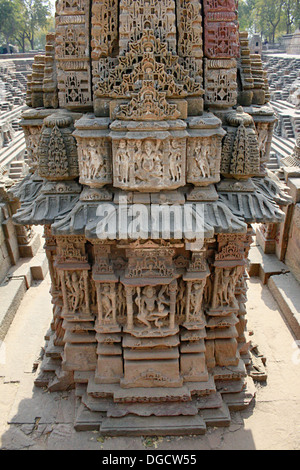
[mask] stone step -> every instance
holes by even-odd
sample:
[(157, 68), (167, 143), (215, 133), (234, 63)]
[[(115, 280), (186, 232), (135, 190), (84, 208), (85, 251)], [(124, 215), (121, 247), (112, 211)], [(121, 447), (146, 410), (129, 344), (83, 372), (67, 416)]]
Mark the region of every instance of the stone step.
[(10, 146), (4, 148), (0, 150), (0, 164), (1, 166), (5, 166), (10, 165), (12, 161), (17, 159), (17, 160), (23, 157), (26, 148), (25, 137), (22, 131), (16, 134), (16, 135), (12, 142), (8, 145)]
[(288, 268), (285, 264), (278, 260), (275, 254), (265, 254), (260, 246), (252, 246), (250, 250), (249, 257), (250, 264), (248, 272), (251, 277), (259, 277), (263, 284), (267, 284), (269, 278), (274, 275), (289, 272)]
[(100, 427), (102, 420), (103, 422), (104, 417), (103, 413), (95, 412), (91, 411), (85, 407), (84, 403), (81, 403), (78, 408), (74, 424), (75, 431), (98, 431)]
[(0, 297), (1, 301), (0, 304), (0, 341), (3, 341), (14, 318), (20, 304), (27, 289), (26, 282), (24, 277), (12, 279), (5, 284), (0, 286)]
[(194, 416), (198, 414), (198, 408), (194, 402), (183, 403), (185, 402), (177, 402), (175, 403), (145, 403), (147, 404), (140, 403), (130, 404), (132, 403), (124, 404), (111, 404), (107, 411), (107, 418), (122, 418), (129, 415), (134, 415), (142, 417), (156, 416), (156, 417), (179, 416)]
[(204, 420), (200, 415), (185, 417), (186, 416), (166, 417), (159, 417), (151, 416), (146, 418), (130, 415), (123, 418), (105, 418), (102, 422), (100, 428), (100, 434), (107, 436), (167, 436), (176, 435), (180, 436), (187, 435), (203, 435), (206, 431), (206, 425)]
[(271, 147), (273, 152), (280, 155), (281, 158), (285, 158), (291, 155), (292, 154), (292, 150), (288, 147), (282, 145), (277, 139), (273, 138), (272, 147)]
[(230, 426), (231, 422), (231, 418), (230, 411), (226, 403), (223, 403), (221, 407), (217, 409), (209, 409), (201, 410), (200, 414), (203, 419), (205, 422), (206, 426), (213, 427), (223, 427)]
[(281, 311), (294, 334), (297, 340), (300, 340), (300, 285), (291, 272), (284, 274), (271, 276), (268, 282), (268, 286), (279, 306)]
[(249, 376), (247, 379), (247, 385), (245, 389), (239, 393), (227, 394), (224, 395), (224, 401), (228, 407), (230, 411), (241, 411), (247, 408), (255, 397), (256, 393), (256, 388), (252, 379)]

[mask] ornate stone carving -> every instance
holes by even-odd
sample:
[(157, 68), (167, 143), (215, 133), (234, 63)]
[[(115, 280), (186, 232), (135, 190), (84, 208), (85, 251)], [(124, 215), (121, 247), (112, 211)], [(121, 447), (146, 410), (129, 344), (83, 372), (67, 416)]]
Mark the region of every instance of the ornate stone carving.
[(236, 24), (232, 22), (220, 22), (215, 23), (211, 22), (207, 22), (205, 30), (205, 57), (212, 59), (217, 59), (238, 58), (239, 53), (238, 30)]
[(187, 182), (192, 183), (197, 186), (206, 186), (212, 183), (218, 182), (220, 178), (221, 148), (221, 142), (225, 132), (221, 128), (221, 122), (211, 114), (206, 113), (200, 118), (193, 118), (189, 120), (189, 132), (190, 136), (188, 140), (187, 153)]
[(240, 267), (227, 267), (223, 268), (216, 268), (214, 278), (214, 288), (211, 306), (212, 306), (212, 310), (216, 310), (222, 312), (224, 311), (229, 312), (234, 311), (238, 308), (237, 303), (235, 296), (235, 287), (240, 275)]
[[(112, 420), (118, 419), (118, 432), (137, 433), (127, 415), (145, 416), (139, 423), (141, 434), (154, 433), (154, 426), (148, 426), (148, 416), (152, 416), (158, 436), (178, 415), (180, 433), (202, 433), (207, 424), (230, 423), (225, 394), (233, 407), (242, 406), (241, 397), (246, 395), (246, 366), (249, 362), (246, 338), (246, 263), (251, 241), (250, 222), (277, 224), (284, 215), (275, 202), (287, 201), (264, 175), (264, 165), (268, 157), (274, 116), (264, 105), (268, 94), (260, 59), (250, 56), (246, 36), (238, 37), (237, 2), (232, 0), (59, 0), (56, 4), (56, 33), (49, 38), (45, 57), (36, 58), (29, 84), (27, 100), (28, 105), (46, 107), (25, 112), (23, 122), (32, 171), (39, 170), (39, 175), (31, 174), (16, 192), (22, 203), (13, 220), (24, 225), (46, 224), (46, 249), (52, 284), (53, 318), (46, 357), (56, 358), (55, 367), (46, 362), (52, 377), (39, 376), (36, 383), (56, 391), (74, 387), (81, 403), (76, 412), (76, 429), (94, 429), (110, 436), (116, 429)], [(247, 108), (236, 108), (239, 88), (239, 99)]]
[(180, 0), (177, 4), (177, 21), (179, 34), (178, 43), (178, 54), (182, 57), (187, 57), (202, 58), (203, 54), (202, 45), (202, 28), (201, 3), (197, 0)]
[(175, 139), (163, 141), (159, 140), (147, 139), (143, 141), (137, 140), (127, 141), (122, 138), (119, 142), (115, 141), (113, 146), (114, 162), (114, 177), (116, 186), (123, 188), (145, 190), (151, 189), (156, 190), (163, 187), (167, 188), (178, 187), (184, 185), (185, 175), (185, 162), (184, 157), (186, 153), (186, 143), (185, 139)]
[(153, 337), (168, 336), (175, 333), (179, 330), (175, 325), (176, 291), (174, 282), (171, 286), (165, 285), (153, 285), (142, 287), (125, 286), (127, 305), (127, 325), (125, 331), (137, 337)]
[(78, 148), (78, 159), (79, 165), (80, 183), (94, 187), (101, 187), (112, 182), (112, 155), (111, 142), (109, 138), (109, 130), (108, 132), (109, 122), (107, 119), (96, 118), (88, 118), (83, 117), (75, 124), (76, 130), (73, 134), (77, 140)]
[(52, 108), (56, 109), (58, 106), (57, 76), (55, 58), (55, 34), (51, 33), (46, 36), (46, 43), (45, 50), (46, 48), (45, 61), (44, 75), (43, 86), (43, 99), (45, 108)]
[(227, 130), (227, 134), (223, 141), (221, 173), (225, 175), (230, 175), (236, 178), (248, 178), (251, 176), (255, 176), (260, 174), (260, 158), (258, 141), (256, 131), (255, 133), (253, 120), (251, 116), (243, 112), (243, 109), (239, 107), (235, 113), (235, 111), (228, 113), (226, 117), (228, 125)]
[(71, 135), (74, 129), (73, 124), (73, 118), (69, 115), (65, 113), (58, 113), (52, 115), (45, 119), (44, 126), (39, 143), (39, 175), (51, 180), (62, 180), (75, 179), (78, 175), (78, 158), (75, 138)]
[(90, 32), (89, 16), (90, 8), (90, 0), (82, 0), (79, 2), (74, 2), (57, 3), (56, 30), (56, 48), (55, 52), (58, 65), (58, 94), (60, 107), (70, 109), (88, 108), (91, 104), (91, 81), (90, 62), (89, 58), (90, 50), (89, 42)]
[(173, 278), (175, 271), (172, 259), (174, 255), (174, 250), (167, 248), (149, 248), (141, 247), (140, 249), (136, 249), (132, 252), (128, 251), (129, 260), (126, 272), (126, 279), (143, 278), (149, 278), (153, 279), (165, 277), (166, 278)]
[[(167, 104), (166, 99), (190, 96), (200, 96), (204, 93), (200, 84), (190, 77), (189, 72), (180, 65), (178, 57), (167, 50), (167, 45), (156, 38), (152, 30), (145, 30), (141, 38), (137, 41), (129, 44), (129, 51), (119, 58), (119, 64), (109, 72), (108, 78), (102, 77), (96, 88), (96, 96), (100, 98), (106, 97), (122, 99), (132, 98), (129, 104), (120, 105), (120, 118), (132, 118), (133, 108), (137, 114), (133, 114), (133, 118), (137, 120), (147, 119), (147, 111), (148, 107), (152, 108), (149, 119), (158, 119), (156, 110), (153, 115), (153, 110), (160, 109), (165, 115), (162, 119), (178, 117), (175, 104)], [(136, 107), (137, 102), (144, 112), (144, 116)]]
[(41, 135), (42, 126), (31, 126), (29, 127), (23, 128), (24, 130), (26, 145), (27, 150), (28, 154), (28, 158), (31, 169), (36, 169), (38, 168), (39, 160), (38, 151), (39, 143)]
[(107, 57), (112, 55), (117, 44), (118, 36), (118, 0), (94, 0), (92, 3), (92, 42), (91, 40), (92, 51), (91, 56), (93, 60), (98, 60), (102, 57)]
[(237, 58), (239, 54), (239, 44), (238, 27), (236, 23), (237, 17), (237, 2), (234, 0), (228, 0), (224, 2), (223, 0), (204, 0), (203, 4), (205, 21), (205, 34), (204, 53), (207, 58)]
[(204, 59), (205, 67), (205, 104), (210, 107), (225, 108), (235, 106), (237, 101), (237, 82), (236, 59), (227, 60), (219, 59)]
[(176, 38), (175, 15), (175, 4), (174, 0), (163, 0), (158, 3), (154, 0), (120, 0), (120, 54), (126, 52), (128, 44), (139, 39), (140, 32), (149, 29), (154, 31), (156, 36), (162, 41), (167, 43), (170, 51), (176, 52)]
[(164, 124), (156, 123), (146, 124), (142, 126), (138, 123), (117, 123), (117, 121), (111, 125), (112, 132), (110, 134), (112, 139), (114, 183), (116, 187), (141, 191), (147, 191), (151, 190), (155, 192), (164, 189), (172, 189), (184, 186), (186, 177), (186, 139), (187, 135), (186, 128), (186, 124), (181, 121), (170, 122)]
[(39, 55), (35, 56), (33, 65), (32, 66), (32, 73), (30, 83), (30, 103), (33, 108), (43, 107), (44, 103), (43, 98), (43, 83), (44, 79), (45, 59), (45, 55)]
[(77, 314), (80, 316), (89, 313), (88, 278), (88, 272), (85, 270), (64, 270), (60, 272), (60, 273), (64, 304), (64, 318), (73, 317)]
[(240, 80), (239, 81), (239, 90), (238, 103), (243, 106), (250, 106), (252, 103), (253, 95), (253, 91), (254, 82), (251, 70), (250, 50), (248, 36), (248, 32), (240, 32), (240, 57), (238, 60), (238, 72)]

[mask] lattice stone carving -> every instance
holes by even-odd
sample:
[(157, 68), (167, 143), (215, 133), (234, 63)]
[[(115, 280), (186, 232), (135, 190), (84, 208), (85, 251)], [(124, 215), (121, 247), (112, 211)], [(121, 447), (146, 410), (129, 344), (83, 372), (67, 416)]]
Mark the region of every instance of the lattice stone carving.
[(176, 52), (175, 0), (162, 0), (158, 2), (155, 0), (121, 0), (120, 3), (120, 54), (126, 53), (129, 42), (140, 40), (140, 34), (145, 30), (153, 30), (157, 38), (168, 44), (168, 49), (174, 53)]
[(205, 59), (205, 104), (210, 107), (225, 108), (235, 106), (237, 101), (237, 81), (236, 60), (221, 60)]
[(204, 0), (203, 3), (204, 13), (207, 20), (216, 22), (225, 21), (237, 21), (237, 14), (238, 4), (237, 0)]
[(92, 5), (92, 32), (91, 30), (92, 38), (91, 43), (92, 49), (91, 58), (96, 61), (102, 57), (107, 57), (112, 55), (115, 47), (117, 46), (118, 36), (118, 0), (93, 0)]
[(195, 82), (189, 75), (189, 74), (179, 63), (179, 57), (168, 51), (166, 43), (162, 43), (160, 39), (156, 38), (152, 30), (145, 30), (140, 40), (129, 44), (129, 51), (123, 56), (119, 56), (119, 64), (109, 72), (108, 78), (104, 78), (98, 83), (96, 91), (96, 96), (100, 97), (121, 98), (126, 99), (142, 88), (143, 84), (152, 84), (158, 92), (165, 92), (168, 98), (184, 97), (188, 95), (194, 96), (198, 96), (203, 94), (200, 84)]
[(203, 54), (202, 44), (203, 46), (202, 35), (202, 25), (201, 4), (199, 0), (181, 0), (177, 2), (177, 12), (178, 42), (178, 54), (182, 57), (187, 57), (202, 58)]
[(213, 22), (209, 23), (207, 22), (205, 26), (205, 47), (204, 51), (206, 57), (211, 58), (237, 58), (239, 54), (239, 44), (238, 29), (236, 24), (232, 22), (227, 22), (215, 23)]
[(69, 109), (88, 108), (92, 103), (90, 53), (90, 46), (89, 42), (90, 32), (89, 14), (90, 12), (90, 0), (79, 1), (63, 2), (58, 2), (57, 6), (56, 27), (56, 58), (58, 65), (58, 79), (59, 101), (60, 107)]

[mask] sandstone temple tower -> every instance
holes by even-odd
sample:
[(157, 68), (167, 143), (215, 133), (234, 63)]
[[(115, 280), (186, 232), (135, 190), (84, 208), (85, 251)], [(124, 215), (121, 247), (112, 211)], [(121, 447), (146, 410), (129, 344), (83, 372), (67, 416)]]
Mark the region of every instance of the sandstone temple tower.
[(202, 434), (209, 425), (229, 425), (230, 411), (249, 405), (256, 391), (246, 369), (251, 362), (245, 335), (246, 324), (247, 260), (253, 233), (251, 223), (280, 223), (285, 216), (279, 207), (280, 194), (274, 182), (267, 177), (264, 165), (268, 160), (275, 118), (269, 104), (268, 87), (259, 55), (250, 55), (247, 34), (239, 32), (236, 0), (56, 0), (56, 33), (48, 36), (45, 55), (36, 56), (28, 86), (27, 105), (22, 121), (31, 165), (30, 175), (14, 190), (22, 203), (13, 220), (19, 225), (45, 225), (45, 243), (52, 283), (53, 320), (47, 338), (46, 354), (36, 384), (52, 391), (76, 388), (77, 403), (76, 430), (97, 429), (106, 435), (131, 434)]

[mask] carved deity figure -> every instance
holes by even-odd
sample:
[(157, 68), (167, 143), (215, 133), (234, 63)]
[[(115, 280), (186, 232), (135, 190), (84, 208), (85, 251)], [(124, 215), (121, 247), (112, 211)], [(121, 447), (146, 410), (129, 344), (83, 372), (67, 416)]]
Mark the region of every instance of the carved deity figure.
[(115, 302), (115, 294), (112, 288), (114, 286), (104, 285), (101, 296), (102, 308), (103, 310), (104, 320), (111, 320), (113, 316), (114, 318)]
[(84, 285), (84, 280), (81, 274), (80, 276), (75, 272), (71, 273), (65, 272), (65, 279), (67, 290), (68, 305), (70, 310), (74, 313), (81, 307), (84, 301), (85, 294)]
[(179, 316), (182, 316), (184, 313), (186, 305), (186, 295), (185, 282), (181, 279), (179, 284), (178, 286), (178, 290), (176, 298), (176, 311)]
[(160, 144), (159, 140), (156, 145), (153, 141), (149, 140), (145, 140), (143, 147), (143, 151), (140, 158), (140, 167), (136, 174), (137, 178), (143, 181), (148, 181), (154, 178), (155, 179), (162, 177), (162, 165), (161, 161), (162, 157), (162, 153), (159, 150)]
[(119, 181), (123, 183), (125, 183), (129, 182), (129, 166), (130, 156), (127, 147), (127, 142), (123, 139), (119, 142), (119, 147), (116, 154), (116, 160), (119, 167)]
[(234, 268), (230, 268), (218, 269), (216, 273), (215, 284), (215, 289), (213, 301), (214, 307), (232, 307), (236, 304), (235, 291), (236, 284), (238, 280), (239, 276), (239, 271), (236, 267)]
[(266, 148), (268, 140), (269, 135), (268, 128), (268, 123), (261, 123), (258, 130), (258, 142), (260, 157), (262, 163), (266, 154)]
[(181, 160), (182, 158), (180, 146), (178, 141), (174, 140), (171, 142), (172, 150), (169, 157), (170, 173), (171, 180), (174, 182), (180, 181), (182, 171), (181, 164)]
[(189, 319), (192, 320), (198, 317), (201, 312), (202, 303), (203, 299), (203, 293), (205, 285), (205, 282), (200, 283), (194, 283), (190, 298), (190, 306)]
[(91, 139), (88, 147), (86, 153), (86, 158), (84, 163), (84, 167), (86, 175), (86, 177), (92, 179), (100, 177), (103, 171), (105, 162), (103, 157), (96, 147), (97, 143), (95, 139)]
[(147, 326), (148, 329), (152, 329), (151, 323), (154, 322), (156, 328), (160, 329), (163, 324), (163, 320), (168, 317), (169, 313), (170, 301), (166, 294), (167, 286), (163, 286), (157, 294), (156, 288), (151, 286), (147, 286), (142, 291), (138, 287), (138, 294), (135, 300), (136, 305), (138, 306), (139, 312), (137, 318), (140, 322)]
[(210, 142), (205, 139), (205, 140), (200, 143), (202, 144), (199, 143), (195, 149), (195, 160), (197, 165), (197, 169), (200, 171), (200, 175), (204, 178), (208, 178), (211, 177), (210, 161), (209, 156), (210, 148), (209, 143)]

